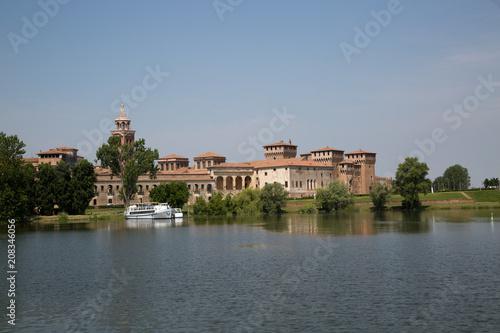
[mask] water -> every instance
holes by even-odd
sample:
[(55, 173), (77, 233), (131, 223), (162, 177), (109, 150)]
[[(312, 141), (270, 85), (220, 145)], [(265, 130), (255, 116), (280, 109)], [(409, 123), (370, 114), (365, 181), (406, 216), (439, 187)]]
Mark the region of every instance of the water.
[[(476, 211), (453, 211), (425, 212), (417, 215), (360, 213), (341, 215), (287, 215), (277, 218), (237, 218), (194, 219), (178, 223), (144, 221), (140, 222), (99, 222), (88, 224), (18, 228), (16, 235), (17, 262), (16, 301), (16, 331), (23, 332), (500, 332), (500, 211)], [(0, 300), (5, 308), (8, 301), (6, 280), (2, 279)], [(6, 232), (0, 234), (1, 252), (7, 257)], [(3, 310), (0, 332), (15, 331), (7, 324)]]

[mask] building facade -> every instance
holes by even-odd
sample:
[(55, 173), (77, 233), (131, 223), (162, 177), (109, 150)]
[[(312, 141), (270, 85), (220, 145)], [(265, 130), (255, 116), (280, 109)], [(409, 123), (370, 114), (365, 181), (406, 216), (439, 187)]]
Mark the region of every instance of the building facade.
[[(289, 141), (287, 143), (282, 141), (264, 146), (264, 160), (235, 163), (226, 163), (226, 157), (212, 152), (204, 153), (193, 158), (194, 165), (190, 167), (188, 158), (180, 155), (171, 154), (158, 159), (158, 171), (155, 180), (146, 175), (140, 176), (138, 182), (138, 191), (132, 203), (150, 202), (149, 194), (152, 189), (161, 184), (176, 181), (185, 181), (191, 194), (189, 203), (193, 203), (198, 195), (209, 199), (214, 191), (221, 191), (223, 195), (236, 194), (246, 188), (263, 188), (266, 184), (278, 182), (290, 193), (290, 197), (313, 197), (317, 188), (326, 188), (331, 181), (340, 180), (348, 185), (350, 193), (359, 194), (369, 193), (371, 183), (383, 179), (375, 176), (376, 153), (359, 150), (346, 154), (343, 150), (327, 147), (304, 153), (297, 157), (298, 146)], [(111, 176), (110, 171), (96, 166), (97, 180), (95, 187), (95, 195), (90, 204), (95, 206), (124, 203), (119, 198), (120, 179)], [(135, 132), (131, 128), (131, 122), (122, 105), (120, 113), (115, 120), (115, 129), (110, 133), (121, 137), (122, 143), (134, 143)]]

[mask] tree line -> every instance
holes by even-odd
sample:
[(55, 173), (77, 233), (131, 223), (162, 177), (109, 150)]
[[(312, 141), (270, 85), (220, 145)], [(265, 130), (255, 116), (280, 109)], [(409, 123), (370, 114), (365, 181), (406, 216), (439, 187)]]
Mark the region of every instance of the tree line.
[(66, 162), (60, 161), (57, 166), (53, 167), (49, 164), (41, 164), (36, 168), (30, 163), (23, 162), (23, 158), (25, 144), (15, 135), (7, 136), (4, 132), (0, 132), (0, 222), (9, 219), (16, 219), (16, 221), (24, 221), (35, 214), (52, 215), (55, 210), (71, 214), (83, 214), (94, 194), (94, 185), (97, 178), (92, 164), (84, 159), (77, 163), (75, 167), (70, 167)]

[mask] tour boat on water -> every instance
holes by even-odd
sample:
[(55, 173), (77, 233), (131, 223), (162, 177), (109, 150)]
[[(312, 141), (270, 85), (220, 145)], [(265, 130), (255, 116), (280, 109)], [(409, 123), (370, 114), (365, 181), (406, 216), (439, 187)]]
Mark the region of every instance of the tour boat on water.
[(163, 219), (182, 218), (183, 214), (180, 208), (173, 208), (167, 203), (156, 203), (148, 203), (134, 204), (128, 207), (127, 211), (124, 214), (126, 219)]

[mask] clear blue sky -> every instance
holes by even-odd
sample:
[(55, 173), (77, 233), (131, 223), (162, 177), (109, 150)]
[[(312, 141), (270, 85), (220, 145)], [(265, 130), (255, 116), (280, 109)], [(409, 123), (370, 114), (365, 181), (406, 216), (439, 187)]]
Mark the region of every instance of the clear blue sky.
[[(485, 81), (500, 82), (500, 0), (389, 1), (272, 1), (228, 0), (212, 1), (60, 1), (69, 3), (54, 5), (56, 0), (43, 0), (46, 10), (36, 1), (0, 1), (0, 93), (1, 131), (19, 136), (26, 144), (27, 156), (36, 156), (37, 151), (62, 146), (80, 147), (82, 155), (93, 161), (96, 148), (110, 133), (99, 129), (100, 123), (117, 116), (122, 95), (131, 95), (125, 105), (137, 137), (146, 139), (146, 144), (159, 150), (161, 156), (175, 153), (189, 158), (210, 151), (226, 156), (229, 162), (263, 158), (263, 153), (252, 146), (291, 139), (301, 153), (329, 146), (349, 152), (360, 149), (377, 152), (376, 174), (382, 176), (394, 174), (401, 157), (414, 154), (429, 164), (431, 180), (441, 175), (447, 167), (458, 163), (469, 169), (473, 186), (479, 186), (484, 178), (500, 177), (500, 86)], [(149, 73), (157, 71), (156, 80)]]

